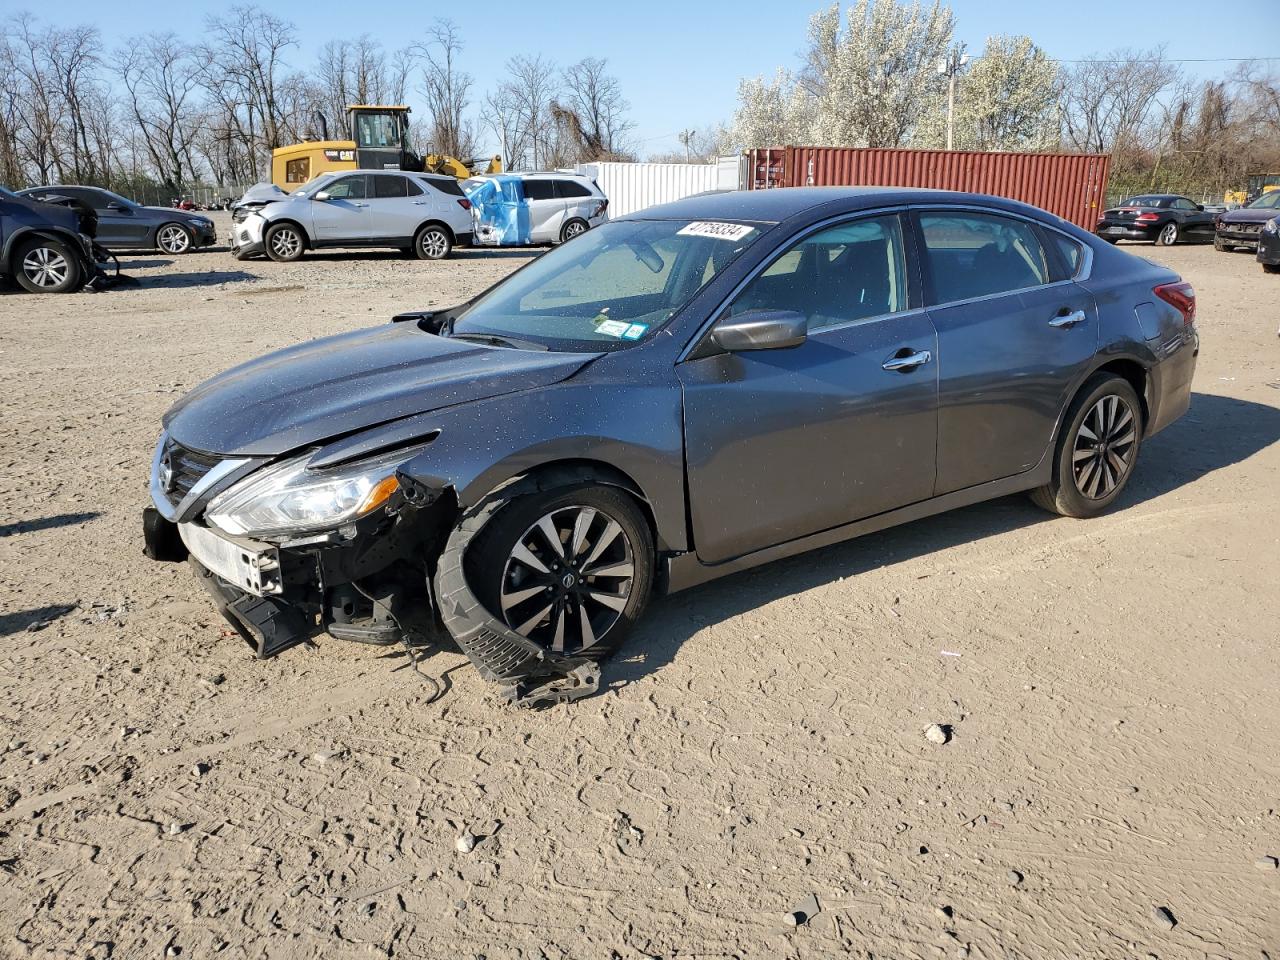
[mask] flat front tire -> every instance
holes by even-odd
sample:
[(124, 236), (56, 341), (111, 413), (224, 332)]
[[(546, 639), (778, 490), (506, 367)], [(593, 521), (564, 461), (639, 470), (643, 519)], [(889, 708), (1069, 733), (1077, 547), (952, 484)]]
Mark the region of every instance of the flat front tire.
[(17, 282), (26, 290), (33, 293), (67, 293), (78, 289), (83, 279), (83, 273), (80, 260), (67, 245), (55, 240), (37, 238), (20, 244), (15, 252), (12, 264), (12, 271)]
[(1140, 449), (1144, 427), (1141, 403), (1131, 384), (1118, 375), (1101, 373), (1089, 379), (1068, 408), (1055, 449), (1051, 482), (1031, 492), (1034, 503), (1049, 511), (1073, 518), (1089, 518), (1105, 512), (1120, 495), (1132, 474)]
[(655, 566), (653, 538), (647, 521), (635, 500), (623, 490), (602, 484), (528, 494), (512, 500), (491, 519), (471, 543), (464, 564), (468, 580), (481, 603), (512, 630), (553, 652), (599, 660), (616, 651), (645, 609), (652, 588)]
[(292, 262), (301, 258), (306, 246), (300, 229), (292, 224), (285, 223), (271, 226), (267, 231), (264, 238), (264, 245), (268, 256), (271, 260), (279, 262)]

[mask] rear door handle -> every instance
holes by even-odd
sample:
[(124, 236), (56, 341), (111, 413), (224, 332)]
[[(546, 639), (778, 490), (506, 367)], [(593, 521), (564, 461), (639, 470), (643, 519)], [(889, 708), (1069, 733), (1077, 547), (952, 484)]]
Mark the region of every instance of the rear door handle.
[(1058, 315), (1053, 318), (1049, 321), (1049, 325), (1056, 328), (1070, 328), (1077, 324), (1085, 322), (1087, 318), (1086, 313), (1082, 310), (1077, 310), (1072, 312)]
[(909, 372), (922, 365), (929, 363), (932, 359), (931, 351), (924, 350), (900, 356), (896, 355), (882, 364), (882, 369), (892, 372)]

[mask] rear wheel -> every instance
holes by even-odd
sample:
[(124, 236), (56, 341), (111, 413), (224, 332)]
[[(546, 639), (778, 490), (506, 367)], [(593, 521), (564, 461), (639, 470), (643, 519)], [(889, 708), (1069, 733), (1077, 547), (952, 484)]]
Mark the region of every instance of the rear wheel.
[(173, 255), (180, 255), (189, 251), (193, 245), (193, 238), (191, 232), (182, 225), (175, 223), (162, 224), (156, 235), (156, 246), (166, 253)]
[(564, 243), (584, 233), (588, 230), (588, 224), (580, 219), (572, 219), (563, 226), (561, 233), (561, 242)]
[(448, 257), (452, 250), (453, 243), (449, 231), (442, 226), (435, 224), (429, 224), (421, 229), (416, 238), (414, 248), (416, 254), (419, 258), (427, 260), (440, 260)]
[(1280, 264), (1273, 264), (1263, 263), (1262, 265), (1264, 273), (1273, 274), (1280, 274)]
[(1163, 226), (1158, 233), (1155, 241), (1157, 245), (1166, 246), (1171, 246), (1178, 242), (1179, 236), (1179, 232), (1177, 223), (1171, 221)]
[(1069, 408), (1056, 447), (1051, 482), (1031, 493), (1033, 501), (1046, 510), (1074, 518), (1088, 518), (1102, 513), (1114, 503), (1130, 478), (1139, 452), (1143, 428), (1141, 406), (1136, 393), (1127, 380), (1113, 374), (1098, 374), (1088, 380)]
[(648, 523), (633, 499), (624, 491), (604, 485), (533, 494), (517, 498), (495, 515), (473, 541), (467, 559), (468, 578), (481, 602), (511, 629), (553, 652), (602, 660), (618, 648), (647, 605), (655, 568), (653, 540)]
[(27, 291), (35, 293), (66, 293), (78, 289), (83, 278), (83, 273), (80, 260), (68, 246), (58, 241), (42, 238), (36, 238), (19, 245), (14, 257), (13, 272), (16, 280)]
[(264, 244), (268, 258), (278, 262), (292, 262), (298, 260), (303, 254), (305, 247), (304, 239), (300, 229), (292, 224), (284, 223), (271, 226), (267, 231), (264, 238)]

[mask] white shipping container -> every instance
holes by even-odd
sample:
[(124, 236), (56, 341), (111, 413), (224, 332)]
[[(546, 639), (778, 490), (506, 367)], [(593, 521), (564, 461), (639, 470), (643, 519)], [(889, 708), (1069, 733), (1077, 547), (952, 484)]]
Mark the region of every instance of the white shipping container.
[(721, 157), (715, 164), (599, 162), (578, 165), (576, 171), (595, 180), (609, 201), (610, 217), (619, 217), (654, 205), (673, 201), (707, 191), (745, 189), (745, 157)]

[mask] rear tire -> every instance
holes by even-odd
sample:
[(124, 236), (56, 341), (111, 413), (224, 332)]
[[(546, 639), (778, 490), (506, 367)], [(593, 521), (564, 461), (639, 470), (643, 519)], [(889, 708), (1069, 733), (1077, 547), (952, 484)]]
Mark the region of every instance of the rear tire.
[(305, 249), (305, 240), (300, 228), (290, 223), (281, 223), (269, 227), (264, 237), (264, 244), (267, 255), (271, 260), (278, 262), (294, 262), (301, 258)]
[[(498, 512), (475, 537), (467, 551), (464, 568), (476, 597), (496, 619), (549, 650), (601, 661), (618, 649), (648, 604), (656, 565), (652, 533), (642, 512), (630, 494), (610, 486), (592, 485), (530, 494), (516, 498)], [(546, 531), (553, 530), (559, 543), (553, 543)]]
[(415, 239), (414, 250), (418, 258), (426, 260), (441, 260), (447, 258), (452, 251), (453, 241), (448, 229), (438, 224), (429, 224), (420, 230)]
[(80, 258), (63, 242), (43, 238), (36, 238), (19, 244), (14, 254), (11, 269), (14, 277), (25, 290), (34, 293), (68, 293), (78, 289), (84, 279)]
[(1044, 509), (1064, 516), (1082, 519), (1102, 514), (1115, 502), (1131, 477), (1139, 454), (1144, 426), (1139, 398), (1129, 382), (1115, 374), (1099, 373), (1089, 379), (1068, 408), (1055, 448), (1052, 475), (1049, 483), (1031, 492), (1032, 501)]
[(585, 221), (576, 218), (570, 220), (563, 226), (561, 231), (560, 242), (564, 243), (584, 233), (589, 229), (589, 225)]
[(1171, 246), (1177, 243), (1179, 238), (1179, 230), (1176, 222), (1171, 221), (1161, 227), (1155, 239), (1155, 244), (1162, 246)]
[(1263, 263), (1262, 266), (1264, 272), (1270, 274), (1280, 274), (1280, 264), (1271, 264)]

